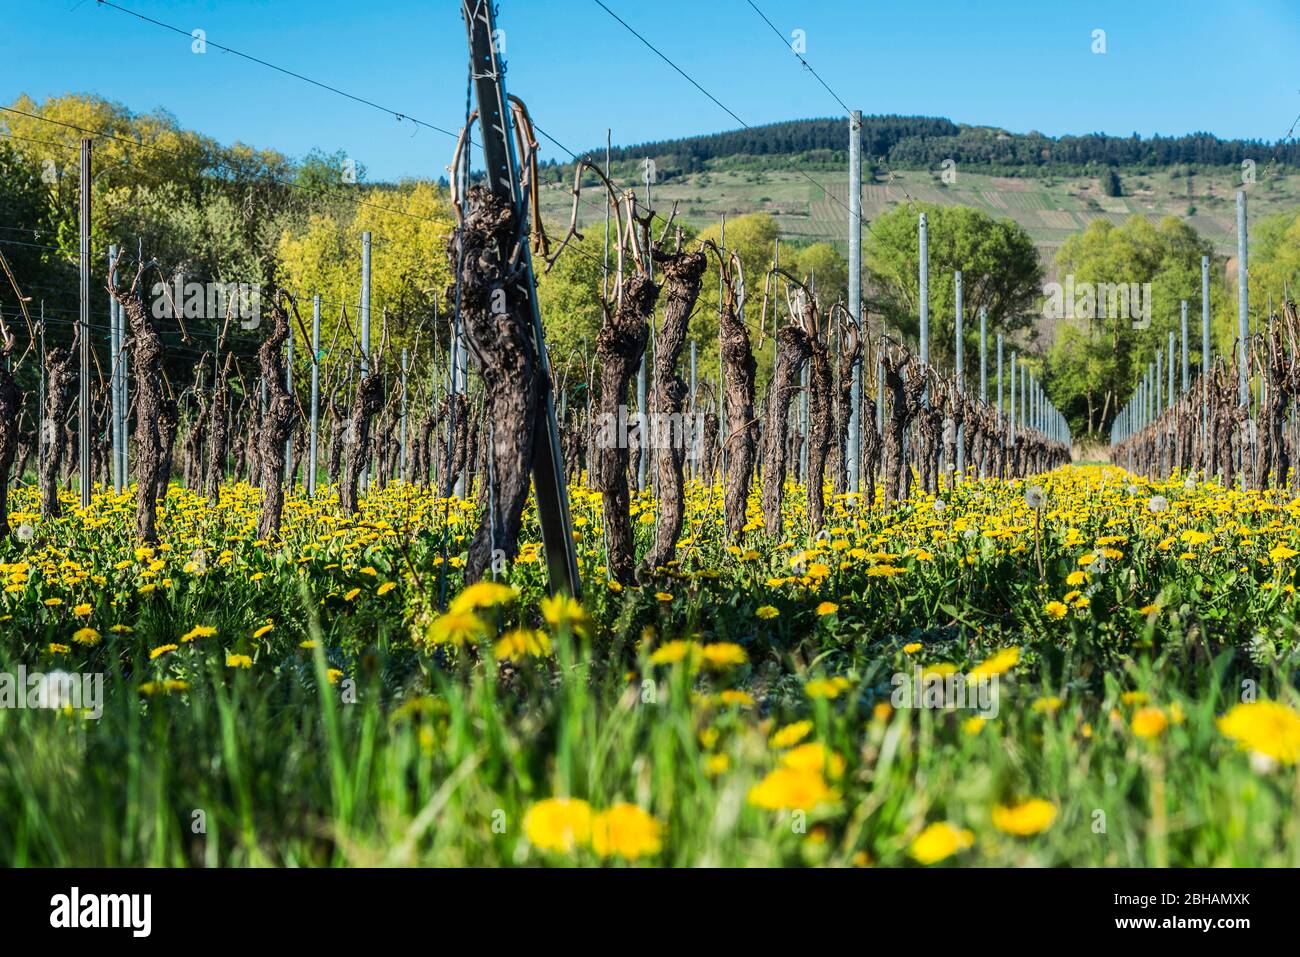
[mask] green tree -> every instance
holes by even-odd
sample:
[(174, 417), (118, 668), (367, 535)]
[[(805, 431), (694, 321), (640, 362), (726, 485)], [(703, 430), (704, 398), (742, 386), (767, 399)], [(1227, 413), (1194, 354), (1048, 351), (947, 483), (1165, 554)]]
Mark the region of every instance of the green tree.
[(848, 263), (831, 242), (819, 242), (807, 246), (796, 253), (797, 275), (812, 281), (820, 304), (825, 310), (841, 299), (847, 300)]
[[(1065, 309), (1046, 363), (1045, 388), (1076, 434), (1104, 435), (1112, 419), (1159, 350), (1167, 361), (1168, 333), (1176, 336), (1175, 363), (1180, 362), (1180, 302), (1186, 300), (1189, 306), (1189, 361), (1194, 375), (1201, 363), (1200, 309), (1201, 297), (1201, 257), (1212, 253), (1212, 246), (1183, 221), (1168, 216), (1157, 225), (1136, 214), (1119, 227), (1099, 219), (1064, 242), (1057, 254), (1056, 266)], [(1114, 288), (1136, 289), (1138, 297), (1124, 312), (1121, 299), (1112, 299), (1100, 290)], [(1212, 312), (1222, 313), (1226, 303), (1222, 283), (1211, 285)], [(1077, 294), (1072, 312), (1065, 292), (1072, 287)], [(1096, 291), (1094, 305), (1086, 306), (1085, 291)], [(1176, 387), (1181, 381), (1181, 372), (1175, 371)]]
[(918, 203), (893, 209), (873, 222), (863, 250), (869, 283), (869, 311), (883, 317), (889, 329), (915, 342), (919, 334), (919, 260), (918, 213), (927, 213), (929, 250), (930, 359), (942, 370), (953, 367), (955, 352), (955, 271), (962, 271), (967, 355), (978, 346), (978, 323), (970, 320), (986, 308), (989, 330), (1009, 333), (1029, 325), (1028, 314), (1041, 292), (1042, 270), (1032, 239), (1022, 227), (1008, 219), (995, 219), (975, 208)]

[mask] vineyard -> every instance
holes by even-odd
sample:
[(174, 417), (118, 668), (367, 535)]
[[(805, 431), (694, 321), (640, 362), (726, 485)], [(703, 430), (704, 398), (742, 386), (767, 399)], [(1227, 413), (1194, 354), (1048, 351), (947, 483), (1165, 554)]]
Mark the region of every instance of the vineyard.
[[(463, 128), (448, 131), (448, 182), (405, 194), (328, 188), (325, 205), (299, 217), (316, 228), (342, 206), (367, 225), (342, 242), (288, 229), (257, 275), (199, 276), (188, 257), (102, 227), (121, 197), (94, 191), (101, 149), (178, 153), (22, 103), (2, 108), (15, 151), (34, 128), (63, 164), (77, 157), (75, 234), (5, 223), (0, 246), (0, 863), (64, 867), (663, 865), (668, 866), (1300, 866), (1300, 728), (1296, 582), (1300, 564), (1300, 315), (1285, 286), (1252, 304), (1244, 191), (1238, 194), (1235, 328), (1216, 323), (1211, 244), (1184, 244), (1201, 267), (1200, 302), (1141, 341), (1152, 361), (1132, 360), (1081, 428), (1059, 406), (1046, 351), (1026, 330), (1024, 290), (992, 294), (997, 278), (973, 267), (931, 275), (931, 243), (946, 255), (985, 221), (944, 219), (901, 185), (878, 194), (905, 215), (906, 327), (864, 286), (861, 242), (892, 242), (888, 228), (863, 222), (860, 112), (846, 117), (850, 181), (812, 185), (819, 218), (849, 232), (844, 288), (808, 263), (796, 234), (750, 242), (751, 219), (700, 230), (652, 181), (622, 183), (598, 154), (569, 156), (562, 204), (547, 185), (540, 119), (506, 87), (491, 4), (463, 0), (471, 62)], [(244, 208), (280, 210), (316, 186), (259, 171)], [(326, 289), (329, 255), (357, 270)], [(241, 182), (230, 158), (205, 189)], [(1011, 225), (998, 252), (1034, 249)], [(75, 311), (50, 290), (76, 276)], [(596, 318), (592, 339), (575, 334), (578, 313)]]

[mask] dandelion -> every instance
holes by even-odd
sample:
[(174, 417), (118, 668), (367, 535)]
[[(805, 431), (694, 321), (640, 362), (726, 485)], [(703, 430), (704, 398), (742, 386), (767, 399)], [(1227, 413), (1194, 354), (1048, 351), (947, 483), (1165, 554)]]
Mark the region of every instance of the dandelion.
[(430, 644), (459, 646), (468, 643), (473, 643), (485, 635), (487, 630), (485, 623), (476, 615), (469, 611), (450, 611), (436, 617), (426, 629), (425, 638)]
[(1064, 618), (1068, 611), (1068, 607), (1061, 601), (1054, 600), (1046, 603), (1044, 610), (1050, 617), (1058, 620)]
[(811, 699), (834, 699), (850, 687), (851, 683), (841, 675), (830, 679), (820, 678), (813, 679), (805, 684), (804, 691)]
[(74, 606), (72, 614), (76, 617), (89, 617), (93, 611), (92, 606), (88, 603), (82, 603)]
[(1003, 674), (1010, 670), (1020, 661), (1020, 647), (1010, 647), (1000, 651), (971, 670), (970, 677), (977, 678), (984, 678)]
[(180, 637), (181, 643), (187, 643), (199, 638), (212, 637), (217, 633), (217, 629), (213, 626), (205, 625), (198, 625)]
[(153, 648), (149, 653), (150, 660), (154, 660), (161, 656), (177, 650), (179, 646), (173, 643), (169, 643)]
[(828, 601), (823, 601), (816, 606), (814, 613), (821, 617), (832, 615), (838, 612), (839, 607), (836, 603)]
[(1147, 504), (1148, 511), (1154, 514), (1160, 514), (1166, 512), (1169, 507), (1168, 501), (1164, 496), (1156, 495), (1149, 498)]
[(662, 603), (669, 603), (673, 600), (673, 596), (668, 593), (660, 591), (655, 593), (656, 600)]
[(70, 646), (66, 644), (54, 642), (51, 642), (48, 646), (48, 650), (50, 654), (66, 654), (70, 653)]
[(782, 766), (800, 771), (823, 773), (836, 780), (842, 776), (846, 766), (845, 759), (837, 753), (828, 749), (819, 742), (810, 742), (794, 748), (786, 753), (782, 758)]
[(925, 828), (912, 842), (909, 849), (911, 856), (921, 864), (926, 865), (937, 863), (973, 845), (975, 836), (970, 830), (958, 828), (950, 823), (945, 821), (934, 823)]
[(755, 613), (760, 619), (769, 620), (778, 617), (780, 613), (779, 609), (771, 605), (762, 605), (756, 609)]
[(700, 648), (700, 654), (705, 666), (714, 670), (723, 670), (733, 667), (744, 665), (748, 660), (747, 652), (738, 644), (727, 642), (706, 644)]
[(576, 847), (587, 844), (591, 835), (592, 814), (590, 805), (584, 800), (568, 798), (551, 798), (533, 804), (524, 815), (523, 828), (528, 840), (539, 849), (559, 853), (571, 853)]
[(1061, 708), (1064, 702), (1059, 696), (1044, 696), (1036, 699), (1031, 705), (1031, 710), (1036, 713), (1052, 715)]
[(257, 639), (262, 637), (274, 630), (274, 625), (269, 622), (264, 625), (256, 629), (252, 634), (252, 639)]
[(941, 499), (936, 499), (933, 504), (933, 510), (938, 515), (942, 515), (948, 507), (945, 501)]
[(396, 583), (392, 581), (387, 581), (377, 586), (376, 593), (378, 596), (382, 596), (393, 590), (396, 586)]
[(1217, 720), (1218, 729), (1228, 738), (1236, 742), (1239, 748), (1262, 755), (1275, 762), (1290, 765), (1300, 761), (1300, 714), (1280, 702), (1264, 700), (1255, 702), (1237, 704), (1226, 714)]
[(539, 630), (526, 628), (516, 628), (505, 633), (493, 647), (493, 653), (496, 658), (519, 662), (528, 657), (540, 658), (549, 656), (552, 650), (549, 637)]
[(74, 632), (71, 639), (78, 644), (86, 646), (93, 646), (98, 644), (101, 638), (100, 633), (95, 629), (91, 627), (82, 627)]
[(1057, 812), (1056, 806), (1050, 802), (1042, 799), (1031, 799), (1019, 804), (1010, 806), (996, 805), (992, 811), (992, 822), (999, 831), (1016, 836), (1031, 836), (1041, 832), (1049, 827), (1055, 819)]
[(728, 689), (719, 693), (718, 698), (720, 703), (728, 706), (749, 707), (753, 707), (755, 703), (752, 695), (744, 691), (733, 689)]
[(151, 681), (143, 683), (139, 689), (140, 693), (151, 696), (157, 694), (166, 694), (188, 690), (189, 682), (178, 679), (166, 679), (159, 681)]
[(18, 525), (15, 531), (15, 536), (20, 543), (26, 544), (31, 542), (35, 536), (35, 528), (30, 524), (25, 522)]
[(568, 628), (579, 636), (588, 637), (591, 631), (591, 620), (578, 601), (568, 595), (558, 594), (541, 600), (540, 606), (544, 619), (555, 629)]
[(655, 818), (639, 807), (626, 803), (619, 803), (598, 814), (591, 820), (590, 829), (592, 850), (601, 857), (617, 856), (632, 862), (644, 856), (653, 856), (661, 850), (661, 826)]
[(770, 810), (811, 810), (819, 805), (833, 801), (838, 795), (829, 788), (821, 772), (785, 767), (770, 771), (762, 781), (750, 789), (747, 799), (751, 805)]
[(1041, 486), (1031, 486), (1025, 491), (1024, 500), (1026, 506), (1032, 509), (1042, 509), (1046, 501), (1046, 494), (1044, 490)]
[(652, 665), (676, 664), (691, 659), (692, 664), (696, 660), (699, 650), (699, 646), (696, 642), (678, 639), (666, 643), (654, 651), (650, 656), (649, 660)]
[(252, 667), (252, 661), (251, 657), (245, 654), (228, 654), (226, 658), (226, 667), (248, 669)]
[(1163, 733), (1168, 726), (1169, 720), (1163, 711), (1156, 707), (1144, 707), (1139, 709), (1134, 713), (1131, 723), (1133, 733), (1140, 738), (1148, 739), (1157, 737)]
[(516, 593), (511, 587), (500, 583), (484, 580), (468, 586), (450, 603), (449, 612), (460, 612), (474, 611), (506, 604), (514, 600)]
[(771, 748), (780, 750), (791, 747), (803, 740), (812, 731), (813, 723), (809, 720), (802, 720), (785, 726), (774, 733), (769, 742)]

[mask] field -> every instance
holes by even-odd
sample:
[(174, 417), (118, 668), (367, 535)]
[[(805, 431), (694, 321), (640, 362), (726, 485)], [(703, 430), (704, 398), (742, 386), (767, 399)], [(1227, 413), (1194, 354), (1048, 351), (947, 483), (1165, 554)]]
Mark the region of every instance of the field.
[[(1282, 492), (1236, 492), (1181, 476), (1156, 484), (1110, 467), (1074, 465), (1027, 481), (969, 481), (891, 507), (834, 498), (825, 536), (808, 541), (800, 488), (787, 490), (784, 541), (766, 540), (756, 498), (745, 549), (724, 543), (717, 486), (688, 485), (687, 524), (667, 585), (623, 589), (605, 583), (599, 495), (570, 489), (585, 591), (582, 603), (546, 599), (535, 515), (526, 513), (523, 552), (497, 579), (463, 589), (460, 567), (477, 508), (401, 482), (370, 491), (356, 519), (342, 515), (333, 491), (288, 497), (281, 541), (256, 541), (259, 492), (242, 484), (223, 487), (219, 506), (176, 486), (159, 509), (160, 545), (136, 546), (131, 499), (100, 490), (84, 512), (65, 496), (65, 518), (41, 520), (32, 488), (17, 492), (11, 540), (0, 548), (0, 670), (104, 672), (102, 714), (0, 707), (0, 860), (19, 865), (417, 864), (902, 865), (1300, 865), (1300, 715), (1295, 711), (1297, 501)], [(654, 531), (654, 503), (642, 496), (632, 506), (642, 546)]]
[[(864, 181), (863, 216), (867, 223), (898, 204), (912, 201), (971, 206), (998, 218), (1010, 217), (1030, 233), (1049, 272), (1059, 243), (1101, 218), (1118, 225), (1135, 214), (1157, 221), (1168, 215), (1184, 220), (1212, 243), (1218, 255), (1235, 255), (1235, 192), (1242, 187), (1240, 169), (1205, 170), (1189, 175), (1180, 168), (1119, 170), (1125, 195), (1105, 197), (1096, 176), (1005, 177), (958, 169), (955, 183), (945, 184), (937, 171), (894, 170)], [(683, 220), (698, 225), (714, 223), (721, 217), (761, 211), (775, 216), (783, 235), (807, 241), (830, 241), (847, 247), (844, 226), (849, 185), (842, 169), (803, 164), (792, 157), (769, 160), (772, 169), (739, 170), (722, 168), (675, 178), (654, 186), (654, 201), (666, 207), (677, 200)], [(1255, 183), (1246, 185), (1253, 217), (1293, 210), (1300, 191), (1300, 176), (1261, 164)], [(563, 230), (571, 211), (570, 178), (543, 189), (543, 210), (549, 223)], [(599, 209), (580, 205), (580, 219), (585, 225), (599, 218)], [(800, 173), (802, 168), (832, 193), (831, 199)], [(635, 169), (626, 178), (635, 179)]]

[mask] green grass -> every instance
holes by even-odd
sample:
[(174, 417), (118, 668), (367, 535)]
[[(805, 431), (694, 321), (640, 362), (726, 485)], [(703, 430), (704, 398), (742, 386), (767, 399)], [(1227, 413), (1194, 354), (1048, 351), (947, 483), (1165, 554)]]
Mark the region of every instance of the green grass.
[[(1265, 767), (1226, 736), (1217, 721), (1249, 695), (1295, 704), (1298, 660), (1294, 563), (1277, 547), (1298, 537), (1286, 498), (1172, 483), (1126, 487), (1118, 473), (1076, 467), (1043, 479), (1049, 504), (1039, 527), (1019, 484), (976, 483), (948, 491), (942, 515), (923, 494), (895, 511), (832, 509), (832, 544), (807, 541), (797, 489), (787, 501), (787, 542), (752, 536), (753, 555), (729, 552), (716, 527), (716, 491), (693, 485), (681, 566), (645, 591), (603, 586), (597, 510), (585, 493), (575, 494), (590, 636), (541, 620), (542, 566), (527, 556), (509, 572), (519, 599), (481, 612), (488, 636), (518, 624), (550, 633), (554, 655), (498, 664), (492, 640), (460, 648), (426, 641), (443, 574), (441, 523), (455, 536), (471, 529), (474, 515), (400, 485), (375, 495), (360, 523), (338, 522), (333, 501), (291, 498), (283, 547), (253, 542), (255, 492), (235, 488), (219, 510), (175, 489), (167, 501), (162, 558), (132, 554), (129, 501), (101, 495), (89, 512), (39, 524), (32, 545), (0, 545), (0, 561), (23, 580), (3, 595), (0, 666), (104, 672), (104, 715), (0, 708), (0, 862), (9, 865), (492, 865), (601, 862), (587, 845), (561, 855), (537, 847), (523, 825), (529, 807), (558, 795), (582, 799), (597, 811), (630, 802), (660, 822), (662, 850), (641, 860), (668, 865), (916, 865), (912, 841), (937, 821), (970, 831), (973, 844), (942, 863), (1002, 865), (1300, 865), (1300, 774), (1293, 763)], [(997, 715), (975, 728), (970, 709), (889, 708), (896, 676), (943, 664), (962, 672), (1011, 647), (1021, 660), (1000, 677)], [(839, 757), (814, 770), (833, 794), (773, 810), (750, 801), (751, 791), (794, 754), (770, 739), (797, 722), (809, 722), (801, 739)], [(652, 660), (674, 641), (739, 645), (747, 661), (715, 670)], [(994, 825), (995, 809), (1033, 798), (1051, 803), (1056, 815), (1042, 832), (1018, 837)], [(1122, 557), (1071, 585), (1096, 537), (1122, 536)], [(1210, 535), (1192, 561), (1161, 545), (1183, 528)], [(102, 642), (54, 651), (86, 619), (101, 626)], [(1144, 737), (1133, 720), (1141, 707), (1158, 708), (1169, 724)], [(844, 685), (835, 698), (813, 697), (809, 680), (834, 676)], [(205, 569), (182, 571), (196, 541), (211, 549)], [(144, 695), (146, 681), (186, 681), (186, 688)], [(1174, 504), (1154, 517), (1145, 504), (1157, 492)], [(811, 545), (810, 566), (791, 577), (791, 561)], [(180, 641), (196, 623), (210, 623), (216, 634)], [(250, 654), (252, 668), (229, 667), (232, 652)], [(110, 632), (111, 620), (131, 621), (133, 633)], [(125, 562), (102, 587), (93, 577)], [(653, 524), (636, 524), (644, 547)]]

